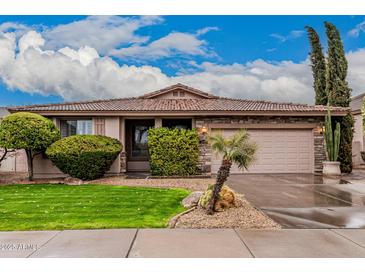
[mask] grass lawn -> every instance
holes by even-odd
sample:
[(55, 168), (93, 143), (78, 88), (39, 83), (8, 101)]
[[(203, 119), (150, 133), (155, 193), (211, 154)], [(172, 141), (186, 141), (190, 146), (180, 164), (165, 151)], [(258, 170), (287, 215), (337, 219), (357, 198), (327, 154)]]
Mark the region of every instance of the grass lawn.
[(83, 185), (79, 186), (43, 184), (41, 185), (9, 185), (0, 187), (0, 230), (39, 230), (72, 229), (117, 228), (126, 228), (149, 227), (153, 228), (166, 227), (168, 220), (173, 216), (185, 210), (179, 202), (190, 193), (186, 189), (169, 189), (121, 186), (91, 185)]

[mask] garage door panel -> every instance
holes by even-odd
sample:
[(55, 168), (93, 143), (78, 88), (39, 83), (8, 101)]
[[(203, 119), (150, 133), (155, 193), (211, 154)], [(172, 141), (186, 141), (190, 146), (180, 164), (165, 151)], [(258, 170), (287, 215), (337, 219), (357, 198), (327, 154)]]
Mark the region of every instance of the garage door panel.
[[(313, 135), (311, 130), (292, 130), (288, 129), (256, 130), (248, 130), (250, 136), (258, 145), (257, 161), (245, 172), (253, 173), (313, 173)], [(220, 165), (221, 160), (218, 155), (213, 155), (212, 160), (212, 172), (216, 173)], [(238, 130), (227, 129), (223, 129), (219, 131), (224, 137), (230, 137)], [(230, 173), (244, 173), (237, 166), (233, 165)], [(213, 134), (219, 132), (217, 130), (213, 130)]]

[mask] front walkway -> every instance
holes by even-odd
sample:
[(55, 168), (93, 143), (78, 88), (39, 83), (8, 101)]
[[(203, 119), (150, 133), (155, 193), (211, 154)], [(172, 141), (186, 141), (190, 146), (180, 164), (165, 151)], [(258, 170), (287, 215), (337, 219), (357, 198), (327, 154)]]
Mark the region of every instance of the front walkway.
[(198, 258), (220, 257), (237, 258), (266, 257), (351, 257), (365, 257), (365, 229), (348, 229), (344, 230), (338, 229), (307, 230), (293, 229), (287, 230), (265, 231), (222, 229), (127, 229), (108, 229), (104, 230), (76, 230), (54, 231), (0, 232), (0, 257), (28, 257), (32, 258), (47, 257), (112, 257), (117, 258), (134, 257), (144, 257), (165, 258), (169, 257)]

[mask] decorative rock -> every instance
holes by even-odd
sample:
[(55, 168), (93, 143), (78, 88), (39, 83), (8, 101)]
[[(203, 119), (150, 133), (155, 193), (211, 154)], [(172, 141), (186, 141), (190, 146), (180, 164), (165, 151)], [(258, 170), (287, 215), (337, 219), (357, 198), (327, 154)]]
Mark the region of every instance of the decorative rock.
[[(219, 212), (232, 207), (236, 207), (237, 206), (236, 199), (236, 195), (233, 190), (228, 187), (228, 186), (224, 185), (221, 190), (219, 194), (219, 197), (216, 203), (215, 207), (215, 211)], [(199, 205), (203, 208), (207, 209), (210, 200), (212, 195), (213, 190), (213, 186), (210, 186), (204, 193), (201, 197), (199, 201)]]
[(83, 180), (72, 177), (67, 177), (64, 179), (64, 183), (68, 185), (79, 185), (83, 184)]
[(195, 191), (197, 192), (193, 192), (188, 196), (182, 200), (182, 205), (186, 208), (191, 208), (197, 206), (200, 198), (203, 194), (203, 191)]

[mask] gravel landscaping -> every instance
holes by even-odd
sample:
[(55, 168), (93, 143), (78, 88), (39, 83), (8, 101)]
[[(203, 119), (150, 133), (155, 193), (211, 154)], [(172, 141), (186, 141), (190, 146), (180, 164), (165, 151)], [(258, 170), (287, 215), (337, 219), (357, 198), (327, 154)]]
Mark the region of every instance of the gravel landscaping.
[(208, 185), (214, 184), (215, 180), (212, 178), (181, 178), (177, 179), (173, 178), (153, 179), (127, 179), (120, 177), (108, 177), (89, 182), (89, 183), (96, 184), (118, 185), (131, 186), (157, 187), (160, 188), (184, 188), (193, 191), (203, 191), (207, 189)]
[(207, 215), (205, 209), (199, 208), (188, 210), (186, 214), (182, 213), (170, 220), (170, 228), (230, 228), (253, 229), (261, 229), (274, 230), (279, 229), (282, 227), (259, 210), (255, 208), (241, 195), (237, 198), (237, 207), (228, 209), (221, 212), (217, 212), (213, 215)]
[(4, 175), (4, 179), (0, 180), (0, 184), (6, 185), (7, 184), (45, 184), (43, 183), (52, 184), (66, 184), (73, 185), (94, 184), (109, 185), (132, 186), (150, 187), (165, 188), (182, 188), (187, 189), (193, 191), (205, 191), (209, 184), (214, 184), (215, 180), (212, 178), (162, 178), (134, 179), (126, 178), (122, 176), (111, 176), (91, 181), (83, 181), (75, 179), (69, 177), (65, 179), (60, 178), (58, 179), (44, 179), (31, 181), (27, 181), (26, 174), (17, 175), (9, 173)]

